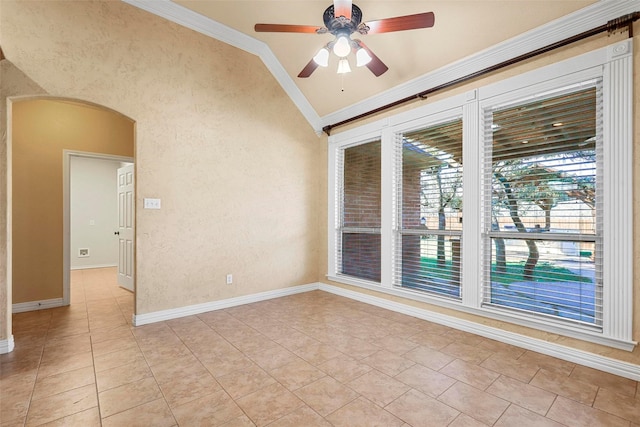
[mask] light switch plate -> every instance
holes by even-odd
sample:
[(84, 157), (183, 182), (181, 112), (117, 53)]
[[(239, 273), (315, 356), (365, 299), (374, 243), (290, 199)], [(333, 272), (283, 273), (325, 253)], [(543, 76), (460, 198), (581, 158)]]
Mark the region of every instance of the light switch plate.
[(160, 209), (161, 207), (161, 199), (155, 198), (144, 198), (143, 201), (143, 205), (144, 209)]

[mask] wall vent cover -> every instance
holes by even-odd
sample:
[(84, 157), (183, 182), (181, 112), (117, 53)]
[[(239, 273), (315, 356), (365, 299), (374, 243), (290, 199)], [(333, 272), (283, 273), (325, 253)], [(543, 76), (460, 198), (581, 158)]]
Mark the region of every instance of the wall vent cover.
[(78, 251), (78, 257), (89, 257), (89, 248), (80, 248)]

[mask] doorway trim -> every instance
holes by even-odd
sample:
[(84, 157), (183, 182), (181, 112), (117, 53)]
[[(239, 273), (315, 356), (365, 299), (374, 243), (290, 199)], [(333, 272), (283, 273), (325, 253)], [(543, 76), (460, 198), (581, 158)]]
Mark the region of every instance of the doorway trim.
[[(65, 149), (63, 152), (63, 305), (70, 305), (70, 231), (71, 227), (70, 222), (70, 201), (71, 191), (70, 187), (71, 181), (71, 170), (70, 166), (72, 157), (87, 158), (102, 160), (125, 162), (135, 164), (133, 157), (122, 156)], [(135, 234), (134, 236), (134, 247), (135, 245)]]

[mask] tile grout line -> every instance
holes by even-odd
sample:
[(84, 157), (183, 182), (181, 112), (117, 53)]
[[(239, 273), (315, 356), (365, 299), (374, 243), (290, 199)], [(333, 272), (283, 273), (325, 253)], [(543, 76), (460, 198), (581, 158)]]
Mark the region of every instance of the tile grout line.
[[(53, 317), (52, 313), (48, 313), (50, 314), (47, 327), (47, 331), (45, 334), (38, 362), (38, 366), (36, 370), (36, 374), (33, 385), (30, 395), (29, 400), (25, 414), (25, 417), (23, 425), (26, 427), (29, 416), (29, 414), (33, 400), (33, 396), (38, 380), (43, 358), (46, 345), (51, 328)], [(48, 308), (45, 312), (49, 312)]]
[[(209, 374), (213, 379), (228, 396), (235, 402), (235, 401), (218, 381), (211, 373), (193, 351), (175, 331), (168, 322), (166, 325), (174, 334), (200, 364), (206, 369)], [(156, 383), (157, 383), (168, 407), (177, 425), (179, 425), (179, 422), (174, 412), (174, 408), (170, 406), (162, 389), (156, 378)], [(197, 397), (189, 401), (177, 406), (181, 406), (192, 402), (208, 395)], [(150, 365), (149, 367), (155, 380), (155, 375)], [(208, 327), (213, 330), (209, 325), (203, 322)], [(244, 412), (244, 411), (240, 408)]]
[[(301, 401), (307, 406), (309, 406), (300, 397), (295, 394), (295, 391), (290, 390), (276, 378), (271, 375), (270, 372), (254, 362), (246, 353), (237, 347), (224, 336), (221, 334), (219, 334), (222, 338), (235, 348), (247, 358), (267, 375), (271, 378), (278, 384)], [(279, 345), (281, 345), (265, 335), (260, 331), (254, 328), (250, 325), (245, 322), (229, 313), (233, 318), (239, 321), (246, 326), (250, 328), (271, 341)], [(227, 392), (231, 398), (234, 402), (251, 421), (255, 423), (254, 421), (237, 402), (235, 398), (233, 397)], [(271, 424), (288, 415), (294, 412), (300, 408), (296, 408), (291, 411), (284, 414), (279, 418), (268, 423), (267, 425)], [(269, 386), (267, 385), (238, 398), (240, 399), (251, 394), (259, 391), (264, 389)], [(286, 349), (294, 354), (290, 349)], [(226, 393), (226, 389), (221, 385), (225, 391)], [(208, 326), (213, 329), (209, 324)], [(326, 375), (323, 370), (322, 372)], [(237, 370), (233, 372), (240, 371)], [(301, 333), (303, 332), (297, 331)], [(299, 357), (301, 356), (295, 355)]]
[(98, 383), (93, 344), (93, 337), (90, 320), (89, 319), (89, 305), (87, 304), (86, 293), (86, 287), (84, 281), (82, 286), (83, 292), (85, 299), (84, 301), (87, 314), (87, 318), (91, 348), (92, 359), (92, 363), (94, 375), (94, 381), (98, 414), (98, 419), (101, 427), (102, 425), (102, 409), (100, 403), (100, 399), (98, 387)]
[[(47, 331), (43, 342), (42, 351), (40, 359), (37, 370), (36, 378), (34, 382), (34, 387), (31, 394), (31, 398), (29, 399), (29, 403), (27, 411), (27, 415), (25, 416), (25, 420), (24, 424), (26, 426), (30, 408), (33, 401), (33, 395), (38, 382), (40, 370), (45, 349), (49, 340), (49, 334), (51, 330), (53, 321), (53, 311), (51, 311), (51, 317), (50, 315)], [(54, 420), (48, 422), (53, 422), (75, 414), (66, 414)], [(97, 390), (96, 392), (96, 402), (97, 400)], [(54, 309), (49, 309), (45, 311), (53, 310)], [(74, 370), (66, 371), (67, 372), (71, 372)], [(57, 375), (58, 374), (53, 374), (49, 376)], [(92, 356), (92, 364), (93, 362), (93, 354)], [(65, 338), (64, 336), (60, 339)], [(59, 394), (64, 392), (60, 392)], [(86, 310), (86, 304), (85, 307)], [(94, 372), (95, 375), (95, 369)]]
[[(324, 376), (315, 380), (310, 383), (300, 387), (295, 390), (290, 390), (276, 378), (263, 368), (258, 365), (264, 372), (272, 378), (286, 390), (291, 393), (304, 403), (305, 406), (309, 408), (324, 420), (328, 422), (326, 417), (346, 406), (360, 397), (364, 397), (358, 392), (347, 385), (343, 384), (315, 365), (295, 353), (295, 351), (283, 346), (276, 341), (270, 338), (263, 333), (232, 314), (230, 315), (247, 326), (251, 328), (261, 335), (290, 352), (324, 374)], [(326, 377), (330, 377), (345, 387), (354, 392), (357, 396), (353, 399), (337, 408), (326, 416), (321, 415), (302, 398), (295, 392), (301, 389)], [(322, 344), (326, 344), (292, 325), (292, 327), (295, 331), (304, 335), (307, 337), (315, 340)], [(268, 424), (272, 424), (298, 410), (300, 408), (297, 408), (285, 414)], [(250, 356), (249, 356), (241, 350), (236, 347), (241, 353), (250, 359), (254, 363)], [(232, 345), (234, 345), (223, 336), (222, 337)], [(266, 387), (253, 391), (252, 393), (265, 388)], [(250, 420), (251, 418), (245, 413)], [(287, 366), (285, 364), (281, 366)]]

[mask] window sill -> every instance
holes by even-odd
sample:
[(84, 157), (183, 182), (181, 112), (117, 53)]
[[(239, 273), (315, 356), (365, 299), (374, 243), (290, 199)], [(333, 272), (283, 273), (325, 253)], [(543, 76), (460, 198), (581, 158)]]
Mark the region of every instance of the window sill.
[(460, 301), (452, 300), (401, 288), (381, 285), (377, 283), (350, 277), (338, 275), (326, 275), (328, 280), (378, 292), (393, 296), (420, 302), (500, 321), (506, 322), (533, 329), (551, 333), (626, 351), (632, 351), (638, 342), (633, 341), (626, 341), (608, 337), (601, 332), (595, 331), (556, 321), (552, 319), (542, 319), (531, 316), (524, 316), (494, 308), (482, 308), (466, 306)]

